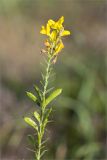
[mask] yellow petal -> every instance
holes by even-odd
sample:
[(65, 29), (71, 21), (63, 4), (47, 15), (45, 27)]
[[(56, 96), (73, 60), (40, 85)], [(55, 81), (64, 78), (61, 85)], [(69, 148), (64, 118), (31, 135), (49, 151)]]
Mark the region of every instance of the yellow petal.
[(51, 41), (55, 41), (57, 37), (57, 31), (55, 30), (53, 30), (50, 36), (51, 40)]
[(48, 24), (51, 26), (55, 24), (55, 20), (54, 22), (51, 18), (49, 21), (48, 19)]
[(70, 31), (66, 30), (64, 30), (61, 35), (61, 36), (65, 36), (70, 35)]
[(62, 30), (63, 27), (61, 23), (60, 25), (57, 21), (55, 24), (51, 26), (52, 29), (56, 29), (58, 31)]
[(46, 34), (46, 30), (44, 26), (42, 26), (40, 33), (42, 34)]
[(55, 55), (57, 55), (64, 47), (64, 45), (61, 41), (57, 46), (55, 50), (54, 56)]
[(47, 22), (46, 29), (46, 33), (49, 37), (50, 33), (50, 26)]
[(59, 24), (62, 24), (64, 21), (64, 16), (62, 16), (58, 21)]
[(64, 17), (63, 16), (56, 22), (54, 22), (52, 26), (50, 27), (54, 29), (61, 30), (63, 28), (62, 24), (64, 21)]

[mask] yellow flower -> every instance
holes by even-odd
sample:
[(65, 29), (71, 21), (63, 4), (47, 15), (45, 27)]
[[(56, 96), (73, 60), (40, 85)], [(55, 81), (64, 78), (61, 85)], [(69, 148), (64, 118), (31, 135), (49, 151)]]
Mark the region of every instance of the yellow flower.
[(64, 47), (64, 45), (61, 40), (56, 47), (55, 50), (54, 56), (58, 55), (58, 54)]
[(61, 34), (61, 36), (65, 36), (70, 35), (70, 31), (66, 30), (64, 30)]
[(40, 33), (42, 34), (46, 34), (46, 35), (50, 36), (50, 25), (47, 23), (46, 27), (42, 26)]
[(47, 26), (42, 26), (40, 33), (43, 34), (47, 35), (48, 37), (46, 42), (45, 40), (45, 46), (47, 47), (46, 51), (47, 49), (47, 54), (51, 55), (51, 56), (55, 57), (54, 60), (56, 60), (59, 52), (64, 48), (64, 44), (62, 42), (61, 38), (64, 36), (70, 35), (70, 31), (64, 29), (63, 22), (64, 22), (64, 18), (62, 15), (61, 19), (60, 17), (58, 21), (56, 21), (56, 22), (51, 19), (49, 19), (46, 25)]
[(53, 23), (51, 27), (53, 28), (51, 29), (61, 30), (63, 28), (62, 24), (64, 21), (64, 17), (62, 16), (58, 21)]
[(54, 22), (51, 18), (49, 21), (48, 19), (48, 24), (51, 26), (55, 24), (55, 20)]
[(50, 41), (52, 41), (53, 42), (57, 40), (57, 30), (53, 30), (50, 36)]
[(53, 32), (52, 29), (57, 31), (57, 34), (60, 32), (61, 35), (59, 36), (63, 36), (70, 35), (70, 31), (64, 30), (64, 29), (63, 25), (62, 25), (64, 21), (64, 17), (63, 16), (56, 22), (52, 20), (53, 19), (48, 20), (48, 22), (45, 28), (45, 26), (42, 26), (40, 33), (43, 34), (48, 35), (46, 36), (51, 36), (49, 37), (53, 39), (53, 35), (55, 37), (56, 36), (56, 32)]

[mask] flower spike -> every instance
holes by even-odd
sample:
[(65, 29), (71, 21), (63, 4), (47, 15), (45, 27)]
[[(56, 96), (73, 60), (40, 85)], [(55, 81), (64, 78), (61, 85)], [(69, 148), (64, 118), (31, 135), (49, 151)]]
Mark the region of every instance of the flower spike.
[(70, 35), (70, 31), (64, 29), (63, 22), (64, 22), (64, 18), (62, 15), (61, 19), (60, 17), (58, 21), (56, 21), (56, 22), (51, 19), (49, 19), (46, 25), (46, 27), (42, 26), (40, 33), (43, 34), (44, 34), (49, 38), (46, 40), (45, 47), (46, 45), (47, 54), (53, 56), (55, 56), (56, 57), (60, 51), (64, 48), (64, 44), (63, 44), (61, 39), (62, 39), (63, 36), (67, 36)]

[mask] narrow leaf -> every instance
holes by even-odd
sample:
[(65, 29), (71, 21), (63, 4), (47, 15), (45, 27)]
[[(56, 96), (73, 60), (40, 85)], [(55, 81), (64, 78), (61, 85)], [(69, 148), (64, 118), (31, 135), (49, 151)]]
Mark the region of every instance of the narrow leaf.
[(45, 140), (40, 144), (43, 145), (49, 140), (49, 138)]
[(36, 91), (37, 95), (40, 101), (42, 98), (42, 97), (40, 89), (39, 90), (38, 86), (34, 85), (34, 87)]
[(30, 143), (34, 146), (35, 146), (35, 141), (34, 136), (30, 135), (28, 135), (28, 139)]
[(35, 102), (36, 102), (37, 98), (34, 94), (30, 92), (26, 92), (28, 97)]
[(25, 117), (24, 119), (26, 123), (38, 131), (38, 127), (36, 123), (30, 118), (29, 117)]
[(46, 102), (46, 106), (47, 105), (59, 95), (61, 94), (62, 90), (63, 89), (56, 89), (55, 91), (51, 93), (51, 95), (47, 98), (45, 104)]
[(35, 110), (34, 115), (35, 119), (36, 118), (39, 123), (40, 121), (40, 116)]
[(40, 159), (45, 153), (45, 152), (49, 151), (48, 150), (44, 150), (41, 154)]
[(49, 88), (46, 92), (46, 94), (53, 90), (55, 88), (53, 87)]
[(42, 81), (40, 81), (40, 82), (42, 86), (43, 88), (44, 86), (44, 85)]
[(28, 148), (27, 147), (28, 150), (35, 153), (36, 151), (32, 149)]
[(48, 123), (48, 119), (50, 114), (52, 110), (52, 107), (48, 109), (45, 114), (43, 122), (43, 126), (45, 129), (46, 124)]

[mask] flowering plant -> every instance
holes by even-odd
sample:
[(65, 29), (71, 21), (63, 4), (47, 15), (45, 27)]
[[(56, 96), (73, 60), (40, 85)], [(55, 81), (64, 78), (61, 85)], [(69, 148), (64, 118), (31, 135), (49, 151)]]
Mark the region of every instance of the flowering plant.
[[(35, 154), (35, 158), (36, 160), (40, 160), (46, 151), (44, 148), (44, 146), (46, 142), (46, 140), (44, 140), (44, 135), (46, 128), (47, 125), (49, 121), (49, 116), (52, 110), (52, 106), (51, 108), (49, 105), (57, 96), (61, 94), (62, 90), (63, 89), (57, 89), (53, 91), (52, 92), (53, 88), (48, 88), (49, 80), (53, 66), (56, 62), (58, 56), (60, 52), (64, 47), (64, 45), (62, 41), (62, 37), (65, 36), (70, 35), (70, 33), (69, 31), (64, 29), (63, 22), (64, 22), (64, 18), (63, 16), (56, 22), (50, 19), (47, 23), (46, 26), (42, 26), (40, 33), (46, 35), (47, 37), (47, 38), (44, 43), (45, 47), (45, 49), (42, 49), (42, 53), (44, 53), (46, 57), (46, 64), (47, 62), (46, 73), (44, 74), (42, 74), (42, 80), (41, 85), (42, 83), (42, 89), (35, 85), (34, 86), (34, 90), (35, 88), (36, 95), (30, 92), (27, 92), (27, 96), (39, 106), (39, 110), (38, 111), (34, 111), (33, 116), (32, 118), (26, 117), (24, 117), (25, 122), (35, 130), (36, 134), (36, 141), (35, 138), (33, 135), (28, 136), (33, 145)], [(50, 96), (49, 94), (50, 92)]]

